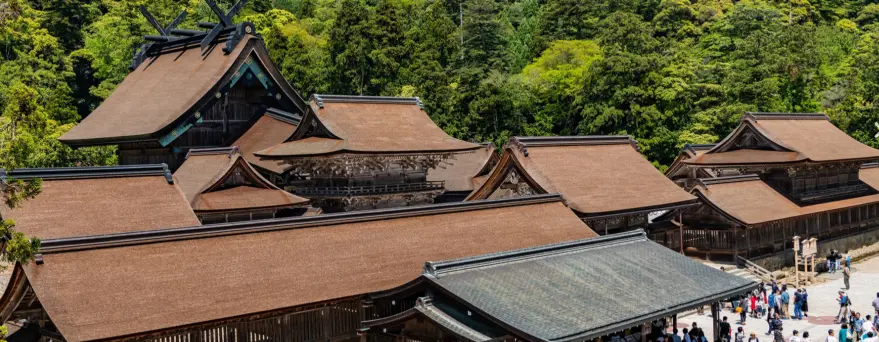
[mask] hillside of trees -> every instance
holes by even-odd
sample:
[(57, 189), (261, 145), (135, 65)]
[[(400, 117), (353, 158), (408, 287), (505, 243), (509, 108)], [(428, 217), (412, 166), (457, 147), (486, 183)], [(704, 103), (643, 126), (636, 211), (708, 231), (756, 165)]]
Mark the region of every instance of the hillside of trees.
[[(714, 143), (731, 131), (744, 111), (826, 112), (837, 125), (862, 142), (879, 148), (879, 140), (874, 138), (879, 90), (879, 5), (868, 1), (824, 0), (752, 1), (708, 0), (252, 0), (235, 20), (254, 22), (284, 75), (304, 97), (314, 93), (421, 96), (431, 117), (450, 134), (463, 139), (501, 144), (514, 135), (630, 134), (637, 138), (645, 155), (662, 171), (685, 143)], [(143, 3), (163, 24), (171, 21), (183, 8), (190, 12), (182, 28), (196, 28), (197, 21), (216, 21), (205, 2), (164, 0), (142, 1), (2, 0), (0, 10), (0, 167), (25, 167), (113, 164), (115, 159), (113, 147), (70, 149), (55, 139), (98, 106), (127, 74), (129, 62), (144, 34), (155, 34), (136, 8)], [(219, 0), (220, 7), (229, 8), (233, 1)]]

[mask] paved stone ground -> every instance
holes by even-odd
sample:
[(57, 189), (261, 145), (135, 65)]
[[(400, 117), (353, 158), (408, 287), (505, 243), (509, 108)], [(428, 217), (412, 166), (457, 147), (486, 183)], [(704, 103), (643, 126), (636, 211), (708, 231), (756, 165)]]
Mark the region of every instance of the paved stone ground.
[[(821, 275), (829, 281), (806, 287), (809, 294), (809, 318), (801, 321), (797, 320), (783, 320), (783, 330), (786, 341), (790, 337), (793, 330), (798, 330), (802, 337), (802, 332), (808, 331), (812, 342), (824, 342), (828, 329), (834, 329), (838, 335), (839, 324), (833, 324), (833, 320), (838, 312), (839, 307), (836, 301), (838, 291), (844, 288), (841, 273), (833, 275)], [(853, 264), (853, 271), (851, 279), (851, 288), (848, 292), (851, 297), (853, 304), (852, 311), (861, 312), (863, 318), (866, 314), (875, 315), (871, 305), (879, 290), (879, 256)], [(678, 329), (691, 326), (694, 321), (704, 330), (707, 336), (713, 336), (710, 312), (706, 306), (706, 314), (702, 316), (694, 314), (678, 318)], [(754, 332), (762, 342), (768, 342), (772, 339), (764, 334), (769, 330), (764, 316), (763, 320), (748, 318), (743, 328), (747, 334)], [(738, 316), (727, 308), (721, 313), (721, 317), (727, 316), (734, 333), (740, 325), (738, 321)], [(790, 314), (793, 314), (793, 306), (791, 302)]]

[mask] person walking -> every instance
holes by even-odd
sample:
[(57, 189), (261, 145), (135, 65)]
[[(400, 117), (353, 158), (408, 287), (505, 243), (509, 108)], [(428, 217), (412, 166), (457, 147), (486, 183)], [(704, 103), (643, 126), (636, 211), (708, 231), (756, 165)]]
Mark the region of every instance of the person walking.
[(751, 332), (748, 340), (746, 341), (749, 342), (759, 342), (759, 340), (756, 335), (756, 333), (752, 332)]
[(850, 281), (851, 271), (850, 267), (846, 266), (843, 269), (843, 278), (845, 286), (845, 289), (848, 290), (850, 289)]
[(682, 333), (682, 338), (683, 342), (692, 342), (692, 340), (688, 330), (688, 328), (683, 328)]
[(802, 295), (801, 293), (802, 300), (801, 311), (803, 312), (803, 316), (808, 317), (808, 310), (809, 312), (808, 305), (808, 296), (807, 289), (803, 287), (802, 291)]
[(810, 336), (808, 331), (804, 331), (802, 337), (802, 342), (811, 342)]
[(847, 324), (846, 323), (842, 323), (840, 327), (839, 334), (838, 339), (839, 337), (840, 342), (846, 342), (850, 341), (849, 334), (849, 329)]
[(835, 250), (834, 253), (835, 253), (834, 257), (836, 270), (841, 270), (842, 255), (840, 254), (838, 250)]
[(789, 340), (789, 342), (802, 342), (802, 338), (800, 338), (798, 330), (793, 330), (792, 335)]
[(748, 313), (749, 309), (749, 305), (747, 303), (748, 301), (744, 299), (744, 296), (740, 302), (740, 306), (737, 310), (739, 311), (740, 319), (740, 324), (742, 325), (746, 325), (746, 320)]
[(782, 307), (783, 319), (791, 319), (790, 312), (790, 295), (787, 290), (787, 286), (786, 284), (782, 286), (781, 293), (781, 305)]
[(852, 316), (853, 317), (851, 330), (853, 330), (853, 339), (856, 341), (860, 341), (861, 337), (864, 333), (863, 324), (864, 322), (859, 312), (855, 312)]
[(836, 264), (835, 251), (831, 250), (830, 254), (826, 257), (828, 272), (832, 274), (836, 272)]
[(797, 289), (794, 294), (794, 319), (801, 320), (802, 318), (802, 296), (800, 290), (801, 289)]
[(722, 341), (725, 341), (730, 342), (731, 340), (731, 327), (727, 320), (726, 316), (722, 317), (722, 321), (719, 325), (719, 330)]
[(829, 329), (827, 339), (826, 337), (825, 342), (839, 342), (839, 341), (835, 335), (835, 331), (833, 329)]
[(744, 342), (745, 337), (745, 333), (743, 327), (738, 327), (738, 328), (735, 334), (734, 339), (735, 342)]
[(872, 306), (878, 318), (879, 316), (879, 292), (877, 292), (877, 298), (872, 302)]
[[(840, 307), (838, 315), (834, 323), (844, 323), (848, 318), (849, 310), (848, 312), (849, 301), (848, 297), (844, 291), (839, 291), (839, 296), (838, 300)], [(842, 335), (838, 337), (842, 340)], [(846, 342), (843, 339), (842, 342)]]

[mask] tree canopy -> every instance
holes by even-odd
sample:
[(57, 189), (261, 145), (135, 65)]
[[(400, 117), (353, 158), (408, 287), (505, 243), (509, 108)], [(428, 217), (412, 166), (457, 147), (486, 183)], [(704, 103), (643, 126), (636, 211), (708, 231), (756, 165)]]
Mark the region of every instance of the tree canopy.
[[(745, 111), (824, 111), (844, 130), (866, 144), (879, 148), (874, 125), (879, 82), (879, 6), (863, 1), (598, 0), (594, 1), (554, 0), (253, 0), (235, 20), (254, 22), (283, 74), (304, 97), (316, 92), (346, 94), (420, 96), (433, 119), (450, 134), (462, 139), (503, 143), (512, 135), (632, 134), (648, 159), (663, 170), (685, 143), (713, 143), (728, 134)], [(216, 20), (207, 5), (201, 0), (104, 0), (100, 1), (12, 0), (0, 4), (0, 151), (9, 156), (6, 167), (113, 164), (116, 158), (112, 147), (69, 149), (55, 140), (98, 105), (126, 75), (130, 58), (150, 28), (137, 9), (142, 3), (162, 22), (170, 22), (184, 8), (189, 14), (182, 28), (195, 28), (198, 21)], [(233, 0), (219, 0), (220, 7), (229, 8)]]

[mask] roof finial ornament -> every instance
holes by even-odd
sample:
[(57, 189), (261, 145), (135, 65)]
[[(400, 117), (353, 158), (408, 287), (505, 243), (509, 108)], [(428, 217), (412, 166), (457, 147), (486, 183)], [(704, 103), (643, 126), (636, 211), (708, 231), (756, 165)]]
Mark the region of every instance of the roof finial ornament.
[[(144, 5), (140, 5), (139, 9), (142, 14), (156, 31), (159, 33), (159, 36), (144, 36), (145, 39), (154, 42), (172, 42), (180, 38), (171, 36), (172, 33), (176, 28), (187, 16), (187, 11), (184, 9), (171, 23), (164, 27), (162, 27), (146, 8)], [(130, 70), (134, 70), (143, 62), (147, 55), (147, 52), (153, 47), (154, 43), (140, 45), (142, 46), (135, 54), (129, 67)]]
[(243, 23), (236, 26), (231, 19), (238, 14), (243, 7), (247, 4), (248, 0), (240, 0), (225, 13), (216, 4), (213, 0), (205, 0), (212, 11), (217, 15), (219, 22), (212, 27), (201, 41), (200, 44), (201, 50), (203, 51), (212, 44), (215, 39), (225, 30), (235, 28), (235, 34), (230, 38), (224, 50), (228, 55), (234, 47), (241, 36), (246, 33), (253, 33), (253, 24)]

